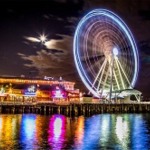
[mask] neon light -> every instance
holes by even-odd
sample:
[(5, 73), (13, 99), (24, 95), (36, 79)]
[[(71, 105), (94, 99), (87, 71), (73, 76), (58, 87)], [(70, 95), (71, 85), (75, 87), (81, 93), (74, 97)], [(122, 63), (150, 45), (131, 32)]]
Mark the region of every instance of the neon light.
[(36, 94), (36, 90), (37, 90), (35, 85), (31, 85), (24, 91), (24, 95), (29, 96), (35, 96)]

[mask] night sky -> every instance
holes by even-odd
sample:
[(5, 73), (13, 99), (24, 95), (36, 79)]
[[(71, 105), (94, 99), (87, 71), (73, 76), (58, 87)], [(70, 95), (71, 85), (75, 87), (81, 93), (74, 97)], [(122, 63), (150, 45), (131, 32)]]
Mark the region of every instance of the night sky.
[[(89, 11), (96, 8), (106, 8), (118, 14), (127, 24), (134, 36), (137, 44), (140, 56), (140, 70), (138, 80), (135, 88), (143, 92), (144, 97), (150, 95), (150, 0), (8, 0), (1, 0), (0, 9), (0, 76), (11, 76), (40, 77), (49, 76), (57, 78), (61, 76), (64, 80), (75, 81), (76, 83), (76, 88), (85, 89), (84, 85), (80, 79), (74, 64), (73, 53), (73, 38), (76, 26), (81, 18)], [(40, 35), (46, 35), (46, 44), (42, 44), (39, 40)]]

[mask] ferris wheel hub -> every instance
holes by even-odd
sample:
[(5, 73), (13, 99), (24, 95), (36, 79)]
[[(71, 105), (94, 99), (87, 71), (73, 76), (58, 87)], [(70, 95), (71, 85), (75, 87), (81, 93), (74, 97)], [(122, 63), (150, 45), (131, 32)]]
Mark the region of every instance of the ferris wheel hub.
[(113, 51), (113, 55), (116, 56), (118, 56), (118, 52), (119, 53), (117, 48), (115, 46), (112, 51)]

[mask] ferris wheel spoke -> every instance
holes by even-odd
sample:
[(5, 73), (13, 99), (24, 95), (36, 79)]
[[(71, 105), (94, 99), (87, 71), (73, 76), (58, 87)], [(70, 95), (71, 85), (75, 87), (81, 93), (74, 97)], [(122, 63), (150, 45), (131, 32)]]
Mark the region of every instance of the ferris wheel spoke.
[(117, 78), (115, 70), (113, 70), (113, 75), (114, 73), (115, 80), (117, 84), (118, 89), (120, 90), (120, 86), (118, 81)]
[(117, 59), (114, 59), (117, 66), (117, 67), (121, 81), (123, 87), (125, 90), (125, 85), (123, 79), (119, 65), (117, 61), (115, 60)]
[(99, 70), (98, 74), (97, 74), (95, 79), (92, 85), (92, 89), (95, 84), (101, 72), (107, 61), (106, 59), (105, 59), (100, 69)]
[(105, 78), (103, 84), (102, 85), (101, 92), (102, 94), (105, 87), (105, 85), (108, 85), (106, 84), (109, 74), (109, 73), (111, 69), (109, 68), (111, 68), (110, 64), (107, 70)]
[(102, 72), (99, 79), (98, 85), (96, 89), (98, 92), (99, 90), (102, 78), (104, 74), (105, 69), (108, 61), (107, 62), (107, 58), (105, 62), (105, 63), (102, 69)]
[[(104, 90), (108, 77), (110, 68), (110, 64), (107, 69), (107, 72), (105, 68), (105, 70), (106, 72), (103, 83), (102, 84), (101, 90), (103, 93), (103, 88)], [(100, 79), (99, 85), (99, 87), (102, 79), (102, 75), (101, 77), (101, 81)], [(108, 61), (107, 59), (107, 64), (106, 65), (110, 63)]]
[(129, 85), (130, 83), (130, 82), (122, 66), (118, 58), (115, 60), (117, 60), (120, 67), (128, 83)]

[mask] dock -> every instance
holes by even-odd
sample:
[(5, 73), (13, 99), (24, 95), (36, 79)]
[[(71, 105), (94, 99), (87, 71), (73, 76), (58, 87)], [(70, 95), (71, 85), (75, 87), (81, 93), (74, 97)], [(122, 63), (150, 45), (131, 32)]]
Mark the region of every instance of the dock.
[(108, 113), (146, 113), (150, 112), (150, 103), (148, 102), (143, 102), (123, 103), (94, 103), (70, 102), (59, 102), (55, 103), (53, 102), (49, 102), (27, 103), (8, 103), (4, 102), (6, 103), (0, 103), (0, 114), (5, 114), (3, 113), (12, 114), (28, 113), (43, 114), (47, 115), (56, 114), (62, 114), (68, 116), (77, 116), (81, 115), (88, 116), (95, 114)]

